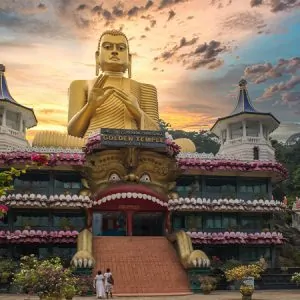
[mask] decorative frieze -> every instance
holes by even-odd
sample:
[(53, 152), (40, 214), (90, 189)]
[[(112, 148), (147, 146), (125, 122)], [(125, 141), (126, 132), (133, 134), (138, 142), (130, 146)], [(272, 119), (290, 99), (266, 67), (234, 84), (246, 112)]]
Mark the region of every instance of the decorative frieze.
[(233, 211), (239, 211), (262, 212), (275, 212), (282, 211), (286, 207), (283, 202), (275, 200), (264, 200), (260, 199), (258, 200), (248, 200), (248, 201), (240, 199), (217, 199), (195, 198), (180, 198), (178, 199), (172, 199), (168, 201), (168, 207), (170, 211)]

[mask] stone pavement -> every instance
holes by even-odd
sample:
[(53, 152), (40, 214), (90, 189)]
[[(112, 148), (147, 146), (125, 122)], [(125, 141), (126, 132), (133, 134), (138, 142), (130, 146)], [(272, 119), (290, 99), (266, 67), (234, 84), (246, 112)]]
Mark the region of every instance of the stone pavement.
[[(122, 300), (168, 300), (241, 300), (241, 295), (236, 291), (232, 292), (226, 291), (216, 291), (209, 295), (205, 295), (199, 294), (187, 296), (171, 296), (149, 297), (116, 297), (113, 299)], [(298, 290), (292, 290), (262, 291), (256, 291), (253, 296), (252, 300), (300, 300), (300, 289)], [(0, 300), (23, 300), (27, 299), (34, 300), (38, 300), (38, 297), (30, 297), (23, 295), (10, 295), (0, 294)], [(76, 297), (72, 300), (87, 300), (96, 299), (96, 297)]]

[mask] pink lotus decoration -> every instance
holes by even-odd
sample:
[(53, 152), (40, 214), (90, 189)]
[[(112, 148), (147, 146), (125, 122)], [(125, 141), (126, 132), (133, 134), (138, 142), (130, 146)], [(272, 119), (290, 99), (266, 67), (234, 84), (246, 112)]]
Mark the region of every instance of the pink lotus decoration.
[(208, 198), (180, 198), (176, 199), (170, 199), (168, 202), (168, 209), (171, 211), (227, 211), (234, 212), (238, 211), (261, 212), (279, 212), (286, 208), (283, 202), (275, 200), (265, 200), (261, 199), (252, 201), (250, 200), (246, 201), (241, 199), (214, 199), (212, 200)]
[(0, 243), (24, 244), (31, 243), (35, 243), (39, 244), (48, 243), (60, 244), (65, 243), (75, 243), (78, 235), (78, 231), (55, 231), (33, 230), (17, 230), (13, 232), (7, 231), (0, 231)]
[[(8, 165), (16, 163), (21, 164), (27, 164), (31, 163), (41, 165), (55, 166), (58, 165), (76, 165), (80, 166), (84, 165), (85, 160), (85, 156), (83, 152), (64, 152), (62, 149), (62, 152), (50, 153), (41, 153), (31, 150), (33, 151), (20, 151), (2, 152), (0, 155), (0, 163), (4, 164), (8, 164)], [(51, 151), (51, 149), (48, 150)]]
[(212, 172), (217, 170), (240, 171), (244, 172), (259, 171), (268, 171), (272, 172), (279, 173), (283, 180), (288, 177), (288, 172), (281, 164), (274, 161), (252, 161), (248, 162), (240, 160), (234, 159), (220, 159), (216, 158), (212, 159), (203, 158), (199, 157), (195, 154), (181, 153), (177, 158), (178, 164), (181, 169), (185, 170), (192, 169), (196, 169), (208, 171)]
[(212, 232), (186, 232), (192, 238), (192, 243), (197, 244), (268, 244), (279, 245), (283, 244), (284, 240), (283, 235), (277, 232), (258, 232), (254, 233), (236, 232), (218, 232), (220, 233)]

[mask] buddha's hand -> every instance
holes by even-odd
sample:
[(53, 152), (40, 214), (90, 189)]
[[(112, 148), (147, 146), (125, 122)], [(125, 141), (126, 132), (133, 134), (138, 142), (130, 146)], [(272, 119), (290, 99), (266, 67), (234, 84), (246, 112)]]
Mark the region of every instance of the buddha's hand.
[(133, 115), (137, 120), (140, 120), (142, 116), (143, 112), (139, 105), (137, 98), (133, 95), (129, 93), (125, 93), (125, 92), (119, 89), (113, 88), (113, 94), (119, 98), (126, 107)]
[(87, 104), (88, 102), (88, 106), (95, 110), (103, 104), (113, 93), (113, 91), (109, 88), (103, 88), (104, 85), (108, 78), (108, 76), (106, 75), (102, 75), (97, 78), (89, 94)]
[(95, 110), (101, 106), (114, 92), (112, 89), (108, 88), (93, 88), (89, 95), (87, 105), (88, 103), (88, 106)]

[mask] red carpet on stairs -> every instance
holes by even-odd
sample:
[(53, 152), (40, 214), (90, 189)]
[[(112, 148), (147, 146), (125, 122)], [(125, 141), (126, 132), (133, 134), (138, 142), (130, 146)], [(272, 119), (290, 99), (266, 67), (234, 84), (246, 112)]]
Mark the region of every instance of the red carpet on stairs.
[(188, 281), (186, 272), (181, 265), (175, 249), (165, 237), (94, 237), (93, 242), (93, 254), (96, 261), (95, 274), (98, 270), (105, 271), (108, 267), (112, 271), (115, 282), (114, 293), (118, 295), (131, 295), (146, 294), (151, 295), (168, 294), (173, 295), (186, 294), (190, 294), (191, 292), (188, 286)]

